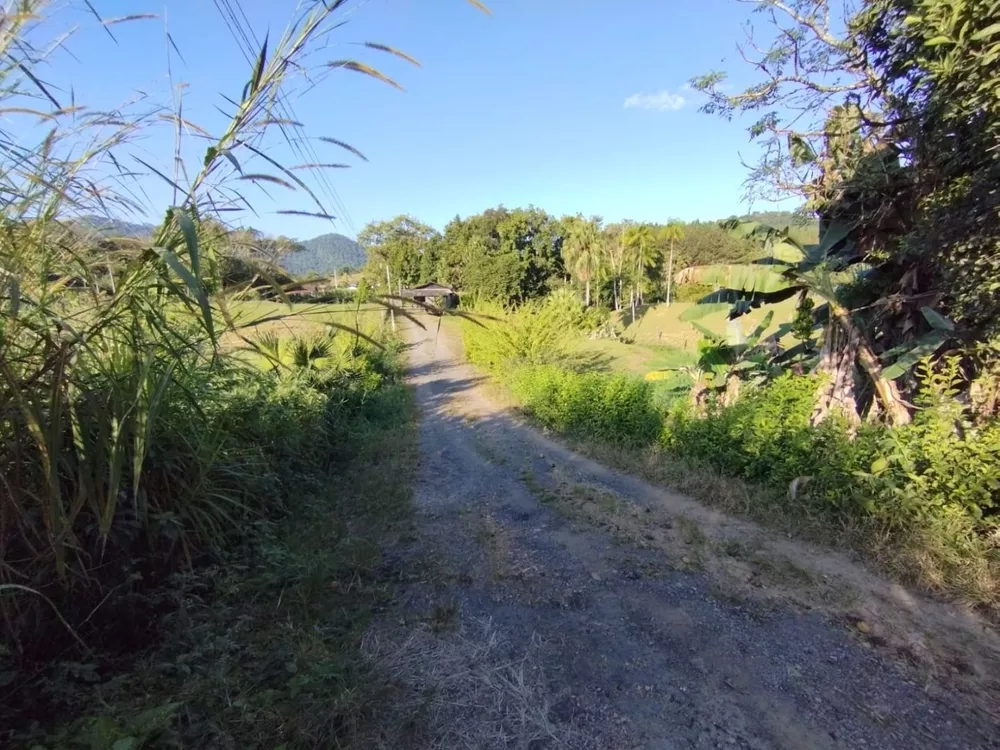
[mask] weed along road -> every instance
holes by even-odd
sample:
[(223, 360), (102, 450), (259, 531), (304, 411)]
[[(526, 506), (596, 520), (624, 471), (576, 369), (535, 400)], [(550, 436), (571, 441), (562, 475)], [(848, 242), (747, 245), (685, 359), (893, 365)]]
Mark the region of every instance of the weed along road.
[(368, 647), (391, 668), (398, 682), (423, 695), (428, 743), (436, 747), (711, 748), (996, 748), (999, 735), (987, 706), (976, 704), (965, 685), (952, 684), (917, 658), (906, 663), (895, 648), (900, 638), (919, 637), (930, 650), (937, 635), (960, 640), (961, 632), (939, 633), (935, 610), (905, 609), (845, 559), (840, 576), (831, 565), (831, 553), (806, 549), (632, 478), (609, 470), (553, 442), (492, 401), (484, 377), (461, 360), (459, 341), (429, 318), (427, 330), (407, 326), (409, 370), (421, 415), (415, 532), (388, 555), (403, 584), (394, 612), (375, 625)]

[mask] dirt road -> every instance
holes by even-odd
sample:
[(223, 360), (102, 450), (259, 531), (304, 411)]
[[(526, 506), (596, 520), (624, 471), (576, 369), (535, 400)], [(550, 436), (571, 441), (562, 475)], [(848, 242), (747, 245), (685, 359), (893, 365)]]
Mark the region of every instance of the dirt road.
[[(608, 470), (552, 442), (490, 401), (478, 372), (460, 361), (455, 343), (430, 320), (428, 332), (410, 327), (410, 371), (421, 413), (419, 475), (413, 533), (386, 563), (404, 583), (402, 599), (373, 630), (366, 647), (397, 684), (398, 733), (384, 738), (385, 745), (418, 747), (727, 748), (997, 748), (998, 733), (989, 714), (968, 709), (962, 697), (893, 657), (882, 623), (835, 616), (863, 603), (863, 597), (809, 564), (775, 554), (760, 530), (702, 509), (691, 501)], [(828, 608), (808, 604), (809, 596), (832, 603)]]

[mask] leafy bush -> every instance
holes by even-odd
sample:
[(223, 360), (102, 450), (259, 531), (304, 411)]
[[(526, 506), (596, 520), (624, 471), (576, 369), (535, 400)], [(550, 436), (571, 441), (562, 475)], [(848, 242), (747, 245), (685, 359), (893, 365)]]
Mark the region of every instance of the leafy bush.
[(725, 408), (716, 400), (710, 401), (708, 414), (703, 417), (695, 414), (688, 401), (677, 401), (668, 416), (662, 438), (664, 446), (678, 454), (702, 460), (728, 473), (761, 483), (787, 486), (796, 478), (808, 476), (810, 493), (836, 505), (844, 506), (856, 501), (856, 483), (851, 472), (861, 466), (855, 459), (857, 443), (867, 443), (863, 435), (852, 444), (843, 425), (832, 418), (813, 428), (809, 422), (820, 381), (816, 378), (788, 374), (761, 388), (746, 388), (743, 396)]
[(724, 471), (756, 482), (789, 487), (797, 478), (796, 502), (817, 501), (820, 508), (873, 516), (890, 528), (905, 529), (957, 513), (966, 517), (965, 531), (986, 531), (993, 526), (990, 516), (1000, 487), (1000, 427), (995, 423), (980, 427), (962, 423), (962, 407), (953, 399), (957, 364), (937, 376), (925, 365), (923, 394), (913, 424), (893, 428), (863, 425), (854, 436), (849, 435), (845, 422), (832, 418), (814, 427), (809, 424), (819, 380), (810, 376), (783, 375), (765, 387), (748, 390), (736, 403), (723, 407), (714, 401), (705, 417), (696, 416), (687, 402), (678, 402), (668, 416), (662, 438), (665, 447), (678, 454), (702, 460)]
[(495, 303), (480, 303), (470, 311), (476, 323), (466, 322), (463, 327), (463, 339), (467, 359), (494, 373), (502, 368), (524, 364), (539, 364), (557, 362), (565, 353), (566, 322), (564, 309), (557, 305), (527, 304), (510, 313)]
[(918, 408), (912, 423), (902, 428), (883, 431), (869, 467), (857, 473), (878, 512), (889, 521), (926, 520), (953, 512), (964, 514), (979, 527), (995, 527), (997, 501), (1000, 496), (1000, 423), (994, 420), (978, 426), (966, 417), (963, 406), (956, 398), (960, 381), (959, 358), (946, 358), (936, 370), (927, 360), (918, 369), (922, 385), (915, 404)]
[(606, 308), (598, 306), (586, 307), (578, 292), (571, 287), (565, 286), (553, 290), (544, 300), (542, 304), (548, 314), (562, 324), (564, 330), (591, 331), (601, 327), (610, 317), (610, 311)]
[(652, 387), (647, 383), (625, 374), (578, 373), (553, 365), (521, 366), (511, 373), (509, 381), (512, 392), (526, 410), (545, 425), (557, 431), (624, 444), (647, 444), (654, 441), (660, 429), (661, 417), (652, 402)]

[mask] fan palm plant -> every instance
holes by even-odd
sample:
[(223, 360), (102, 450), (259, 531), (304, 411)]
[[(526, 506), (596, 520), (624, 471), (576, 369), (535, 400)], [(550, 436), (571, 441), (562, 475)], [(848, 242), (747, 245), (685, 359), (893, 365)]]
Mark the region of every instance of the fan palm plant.
[(564, 246), (564, 252), (567, 264), (574, 274), (585, 286), (585, 306), (591, 307), (591, 288), (592, 282), (599, 280), (603, 269), (602, 262), (600, 220), (596, 218), (588, 219), (577, 217), (572, 221)]

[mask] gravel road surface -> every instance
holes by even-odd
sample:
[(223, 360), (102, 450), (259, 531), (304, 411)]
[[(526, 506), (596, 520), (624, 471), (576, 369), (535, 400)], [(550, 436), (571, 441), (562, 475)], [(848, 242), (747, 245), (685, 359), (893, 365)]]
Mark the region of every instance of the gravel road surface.
[[(816, 593), (826, 584), (790, 559), (778, 564), (755, 556), (745, 534), (720, 545), (718, 530), (731, 523), (687, 500), (605, 468), (552, 441), (492, 401), (482, 375), (460, 360), (458, 342), (429, 318), (427, 331), (408, 326), (410, 374), (420, 412), (420, 456), (413, 537), (389, 554), (386, 564), (403, 582), (398, 603), (374, 628), (366, 646), (399, 686), (398, 708), (410, 729), (382, 742), (407, 747), (738, 748), (900, 748), (1000, 748), (997, 727), (988, 713), (969, 709), (961, 696), (903, 664), (869, 634), (880, 625), (834, 618), (829, 611), (763, 592), (789, 582)], [(728, 555), (748, 572), (748, 586), (734, 588), (714, 574), (711, 559)], [(734, 520), (730, 528), (745, 531), (746, 523)], [(715, 525), (709, 534), (698, 521)]]

